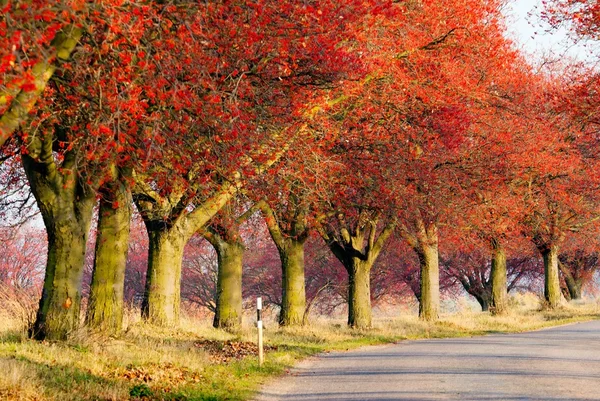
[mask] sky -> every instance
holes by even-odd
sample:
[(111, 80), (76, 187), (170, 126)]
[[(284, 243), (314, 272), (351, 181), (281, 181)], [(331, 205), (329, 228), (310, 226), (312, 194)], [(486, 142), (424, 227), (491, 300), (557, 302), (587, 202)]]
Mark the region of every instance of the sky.
[(575, 59), (583, 61), (588, 59), (586, 48), (583, 44), (574, 44), (568, 37), (566, 28), (560, 29), (552, 32), (548, 32), (548, 26), (541, 21), (539, 15), (542, 10), (541, 0), (513, 0), (504, 13), (508, 18), (508, 36), (513, 39), (522, 47), (524, 51), (539, 59), (544, 55), (551, 53), (557, 56), (561, 56), (566, 55)]

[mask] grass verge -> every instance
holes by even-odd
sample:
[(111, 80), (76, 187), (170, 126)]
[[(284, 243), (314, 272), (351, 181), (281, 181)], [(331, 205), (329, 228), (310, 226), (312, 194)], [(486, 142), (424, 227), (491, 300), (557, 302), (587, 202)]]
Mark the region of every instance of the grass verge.
[(421, 322), (415, 316), (375, 320), (373, 329), (368, 331), (349, 330), (342, 321), (319, 321), (308, 327), (280, 329), (271, 324), (265, 331), (266, 344), (272, 348), (267, 351), (265, 365), (259, 369), (252, 345), (255, 335), (255, 330), (248, 328), (236, 335), (211, 328), (208, 321), (185, 320), (178, 330), (161, 329), (138, 323), (131, 324), (128, 330), (117, 338), (107, 338), (83, 332), (64, 343), (38, 342), (27, 339), (14, 323), (0, 329), (0, 400), (249, 400), (266, 380), (283, 373), (301, 359), (325, 351), (348, 350), (367, 345), (375, 345), (409, 339), (460, 337), (496, 333), (522, 332), (586, 320), (600, 319), (600, 308), (598, 304), (566, 307), (556, 311), (528, 311), (514, 312), (505, 316), (494, 316), (484, 313), (466, 313), (444, 316), (436, 323)]

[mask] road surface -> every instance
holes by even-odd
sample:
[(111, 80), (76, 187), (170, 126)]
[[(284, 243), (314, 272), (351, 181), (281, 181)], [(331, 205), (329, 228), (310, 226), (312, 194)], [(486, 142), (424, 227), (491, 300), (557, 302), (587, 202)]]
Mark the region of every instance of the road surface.
[(528, 333), (453, 339), (406, 341), (391, 345), (369, 347), (354, 351), (325, 354), (303, 362), (288, 375), (265, 386), (256, 401), (326, 401), (367, 400), (371, 401), (396, 400), (426, 401), (449, 400), (480, 401), (583, 401), (600, 400), (600, 320)]

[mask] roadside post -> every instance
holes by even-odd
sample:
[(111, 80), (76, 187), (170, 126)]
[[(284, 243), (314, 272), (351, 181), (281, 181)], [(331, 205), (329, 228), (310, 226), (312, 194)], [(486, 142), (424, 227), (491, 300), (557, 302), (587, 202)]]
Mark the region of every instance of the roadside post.
[(263, 342), (263, 326), (261, 314), (262, 306), (262, 298), (258, 296), (256, 301), (257, 313), (257, 318), (258, 340), (258, 349), (259, 367), (263, 365), (264, 361)]

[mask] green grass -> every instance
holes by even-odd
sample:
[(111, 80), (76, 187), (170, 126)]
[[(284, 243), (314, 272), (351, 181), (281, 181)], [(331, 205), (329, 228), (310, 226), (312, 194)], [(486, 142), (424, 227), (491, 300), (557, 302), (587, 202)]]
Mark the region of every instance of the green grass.
[(444, 316), (436, 323), (423, 322), (412, 316), (375, 320), (373, 329), (368, 331), (349, 330), (341, 320), (319, 321), (308, 327), (277, 329), (275, 324), (268, 325), (265, 334), (266, 345), (278, 347), (266, 353), (266, 362), (260, 369), (255, 357), (246, 357), (239, 360), (233, 359), (227, 363), (194, 344), (202, 339), (254, 342), (255, 330), (249, 327), (236, 335), (211, 328), (208, 321), (185, 320), (179, 329), (173, 330), (155, 328), (138, 322), (131, 323), (127, 331), (117, 338), (107, 338), (91, 333), (78, 333), (72, 340), (62, 343), (38, 342), (27, 339), (15, 323), (0, 329), (0, 396), (4, 400), (249, 400), (266, 380), (283, 373), (300, 360), (320, 352), (348, 350), (363, 346), (380, 344), (410, 339), (472, 336), (491, 333), (521, 332), (570, 323), (600, 318), (600, 307), (596, 304), (567, 307), (553, 312), (522, 311), (499, 317), (481, 313), (466, 313)]

